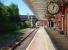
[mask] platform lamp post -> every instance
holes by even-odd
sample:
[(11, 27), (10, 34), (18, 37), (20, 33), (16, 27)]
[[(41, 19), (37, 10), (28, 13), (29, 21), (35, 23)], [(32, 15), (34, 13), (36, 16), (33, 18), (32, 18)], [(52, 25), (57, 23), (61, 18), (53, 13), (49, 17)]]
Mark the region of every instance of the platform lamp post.
[(54, 15), (54, 31), (56, 28), (56, 20), (55, 19), (56, 15)]
[(51, 20), (52, 19), (48, 18), (48, 23), (49, 21), (48, 26), (51, 27)]
[(29, 14), (30, 13), (27, 13), (28, 21), (30, 19)]
[(33, 17), (31, 15), (31, 27), (33, 27)]

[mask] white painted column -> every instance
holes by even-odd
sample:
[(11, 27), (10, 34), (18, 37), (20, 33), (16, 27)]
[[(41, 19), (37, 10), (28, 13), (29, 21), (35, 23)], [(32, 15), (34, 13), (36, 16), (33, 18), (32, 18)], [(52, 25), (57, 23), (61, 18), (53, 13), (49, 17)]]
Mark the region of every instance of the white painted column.
[(62, 32), (63, 30), (63, 16), (62, 18)]

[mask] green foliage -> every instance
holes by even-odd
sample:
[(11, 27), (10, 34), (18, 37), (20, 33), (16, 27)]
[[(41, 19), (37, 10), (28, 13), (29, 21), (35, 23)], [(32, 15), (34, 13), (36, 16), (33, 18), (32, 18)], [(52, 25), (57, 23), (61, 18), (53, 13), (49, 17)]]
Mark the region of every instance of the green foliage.
[(17, 24), (19, 23), (18, 20), (19, 22), (19, 17), (18, 6), (12, 3), (11, 5), (7, 6), (0, 2), (0, 33), (5, 33), (9, 32), (14, 31), (17, 29)]
[(25, 21), (27, 27), (31, 27), (31, 20), (27, 21)]
[(21, 22), (21, 28), (27, 28), (31, 27), (31, 21), (29, 20), (27, 21)]

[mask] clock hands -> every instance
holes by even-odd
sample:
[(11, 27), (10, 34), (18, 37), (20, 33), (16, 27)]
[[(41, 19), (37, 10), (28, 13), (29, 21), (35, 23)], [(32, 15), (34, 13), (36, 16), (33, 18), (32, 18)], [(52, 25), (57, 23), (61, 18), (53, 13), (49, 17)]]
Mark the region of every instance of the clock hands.
[(53, 5), (53, 9), (51, 10), (54, 10), (55, 5)]
[(48, 9), (49, 13), (53, 14), (58, 13), (58, 9), (59, 11), (58, 7), (59, 8), (57, 4), (55, 3), (50, 3), (48, 7)]

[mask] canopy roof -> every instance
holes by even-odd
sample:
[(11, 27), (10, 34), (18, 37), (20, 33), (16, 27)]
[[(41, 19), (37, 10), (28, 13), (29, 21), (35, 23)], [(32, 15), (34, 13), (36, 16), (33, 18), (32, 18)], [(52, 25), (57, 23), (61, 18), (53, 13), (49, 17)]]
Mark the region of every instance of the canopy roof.
[(29, 7), (37, 17), (37, 18), (42, 19), (43, 19), (50, 15), (50, 14), (47, 13), (47, 7), (50, 1), (51, 1), (55, 2), (59, 4), (64, 3), (68, 3), (68, 1), (66, 0), (24, 0), (27, 4)]

